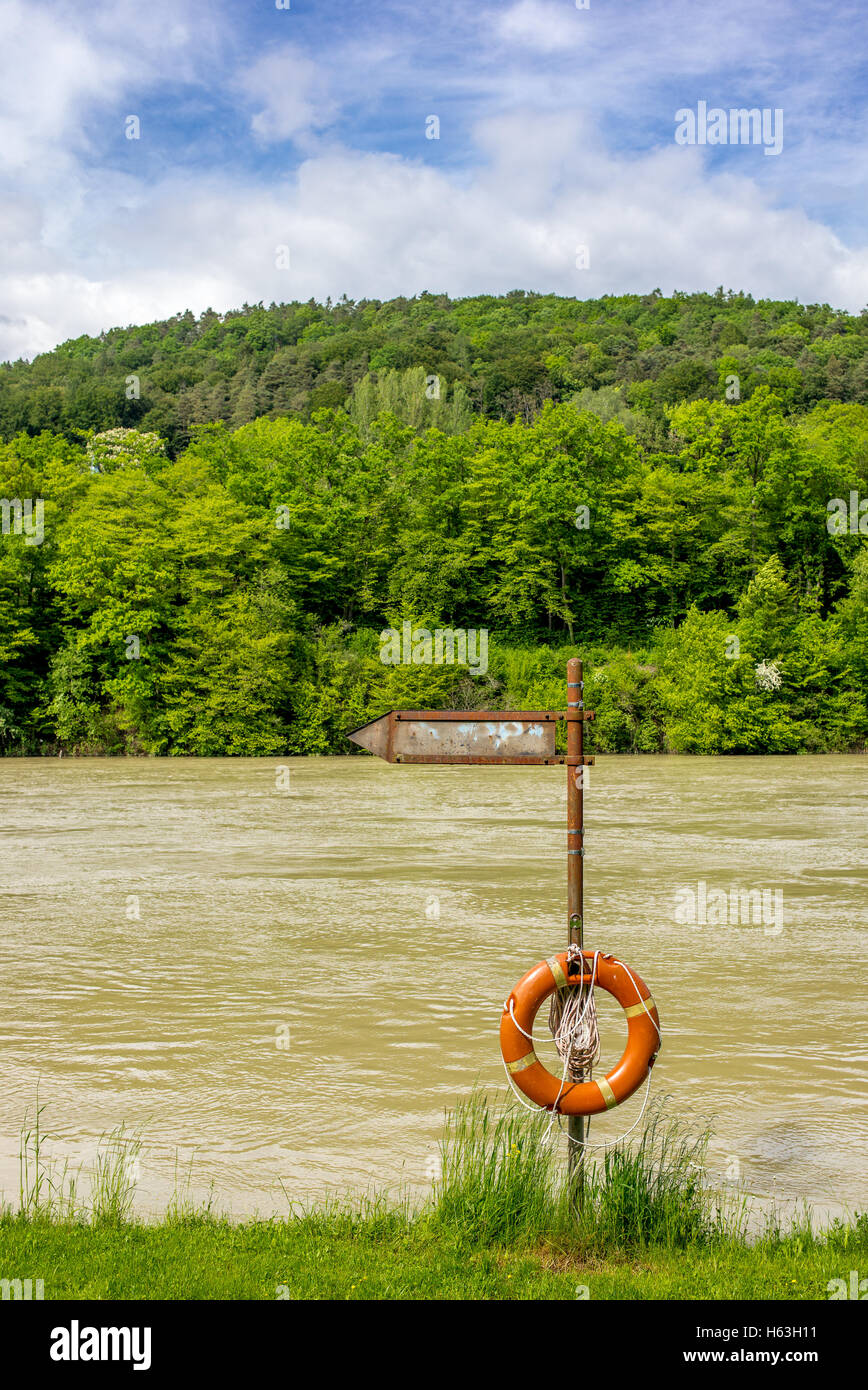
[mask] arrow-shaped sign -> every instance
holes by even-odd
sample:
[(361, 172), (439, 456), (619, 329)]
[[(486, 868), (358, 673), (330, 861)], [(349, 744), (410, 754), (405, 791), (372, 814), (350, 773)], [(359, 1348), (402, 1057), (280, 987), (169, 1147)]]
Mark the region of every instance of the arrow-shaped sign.
[(461, 764), (560, 764), (566, 759), (556, 753), (555, 732), (557, 723), (565, 719), (594, 719), (591, 711), (571, 712), (569, 716), (553, 711), (393, 711), (347, 735), (351, 740), (389, 762)]

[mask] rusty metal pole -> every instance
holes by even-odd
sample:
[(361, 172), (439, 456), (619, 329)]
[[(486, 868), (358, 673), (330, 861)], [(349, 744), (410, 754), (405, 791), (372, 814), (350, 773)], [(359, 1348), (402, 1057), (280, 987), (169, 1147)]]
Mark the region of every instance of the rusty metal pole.
[[(582, 947), (584, 943), (583, 922), (583, 870), (584, 848), (583, 803), (584, 768), (582, 764), (584, 719), (580, 718), (567, 720), (567, 842), (568, 874), (567, 878), (568, 926), (568, 942)], [(568, 1173), (576, 1201), (581, 1202), (584, 1182), (583, 1165), (583, 1149), (585, 1133), (584, 1116), (575, 1116), (568, 1119), (569, 1150), (568, 1157)], [(584, 710), (583, 664), (578, 658), (571, 658), (567, 664), (567, 712), (582, 714)]]

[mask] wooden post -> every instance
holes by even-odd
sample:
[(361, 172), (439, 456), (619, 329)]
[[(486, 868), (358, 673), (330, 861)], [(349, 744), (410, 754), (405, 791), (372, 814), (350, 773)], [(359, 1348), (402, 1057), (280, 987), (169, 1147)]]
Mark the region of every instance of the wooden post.
[[(583, 869), (584, 847), (583, 802), (583, 719), (567, 720), (567, 773), (568, 943), (582, 947), (584, 943), (583, 920)], [(584, 1116), (573, 1116), (568, 1119), (569, 1150), (568, 1155), (568, 1172), (576, 1202), (581, 1203), (583, 1190), (583, 1148), (585, 1133)], [(567, 662), (567, 712), (584, 712), (583, 664), (576, 657)]]

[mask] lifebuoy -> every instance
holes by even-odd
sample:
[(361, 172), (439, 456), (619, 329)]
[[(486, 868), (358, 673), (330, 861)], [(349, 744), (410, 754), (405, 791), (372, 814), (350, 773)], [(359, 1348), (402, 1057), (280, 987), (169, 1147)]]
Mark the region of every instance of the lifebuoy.
[[(500, 1025), (501, 1053), (512, 1080), (529, 1099), (542, 1107), (566, 1115), (591, 1115), (601, 1113), (628, 1099), (645, 1080), (661, 1046), (659, 1015), (653, 999), (642, 979), (614, 957), (588, 951), (579, 954), (563, 952), (537, 964), (523, 976), (506, 1001)], [(529, 1040), (538, 1008), (555, 990), (578, 984), (602, 986), (622, 1005), (628, 1022), (628, 1042), (620, 1062), (601, 1081), (563, 1082), (539, 1061)], [(596, 978), (592, 981), (593, 961), (596, 955)]]

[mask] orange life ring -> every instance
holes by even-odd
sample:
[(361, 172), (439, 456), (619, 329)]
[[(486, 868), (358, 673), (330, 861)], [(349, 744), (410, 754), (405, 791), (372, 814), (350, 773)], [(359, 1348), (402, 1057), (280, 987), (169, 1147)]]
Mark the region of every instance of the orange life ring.
[[(641, 978), (612, 956), (583, 950), (581, 959), (563, 952), (537, 964), (523, 976), (506, 1001), (500, 1025), (501, 1053), (512, 1080), (528, 1098), (543, 1108), (567, 1115), (591, 1115), (603, 1112), (628, 1099), (645, 1080), (661, 1046), (659, 1015), (653, 998)], [(532, 1035), (534, 1019), (542, 1002), (555, 990), (581, 983), (596, 983), (613, 995), (623, 1008), (628, 1021), (628, 1043), (620, 1062), (601, 1080), (573, 1083), (553, 1075), (539, 1060), (527, 1035)], [(593, 958), (597, 956), (596, 979), (592, 982)]]

